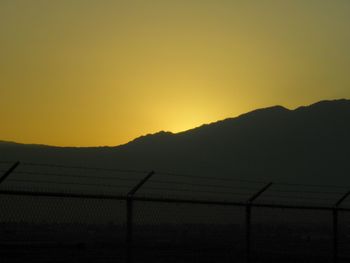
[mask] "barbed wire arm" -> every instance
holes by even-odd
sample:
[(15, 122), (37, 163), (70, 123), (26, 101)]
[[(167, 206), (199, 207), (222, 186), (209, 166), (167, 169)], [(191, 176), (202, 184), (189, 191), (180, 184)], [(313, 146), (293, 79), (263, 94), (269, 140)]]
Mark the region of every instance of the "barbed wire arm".
[(260, 196), (269, 188), (271, 187), (273, 183), (271, 182), (269, 183), (257, 192), (252, 196), (249, 198), (248, 203), (249, 204), (250, 204), (254, 201)]
[(346, 192), (335, 204), (334, 207), (337, 208), (349, 197), (350, 193), (350, 191)]
[(20, 164), (20, 162), (18, 161), (12, 165), (0, 178), (0, 184), (1, 186), (1, 182), (2, 184), (8, 177)]
[(154, 171), (152, 171), (144, 178), (128, 192), (127, 195), (128, 198), (133, 197), (138, 190), (151, 178), (154, 173)]

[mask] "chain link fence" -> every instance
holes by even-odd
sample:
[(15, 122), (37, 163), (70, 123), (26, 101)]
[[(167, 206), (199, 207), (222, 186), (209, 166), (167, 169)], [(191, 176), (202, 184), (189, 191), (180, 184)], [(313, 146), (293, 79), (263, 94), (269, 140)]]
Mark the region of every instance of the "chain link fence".
[(121, 262), (132, 263), (155, 262), (160, 263), (221, 262), (254, 263), (275, 262), (286, 263), (303, 262), (307, 263), (350, 262), (350, 210), (347, 205), (349, 192), (345, 186), (328, 186), (281, 184), (215, 177), (211, 178), (198, 176), (154, 172), (65, 166), (44, 164), (0, 162), (0, 261), (5, 263), (9, 262)]

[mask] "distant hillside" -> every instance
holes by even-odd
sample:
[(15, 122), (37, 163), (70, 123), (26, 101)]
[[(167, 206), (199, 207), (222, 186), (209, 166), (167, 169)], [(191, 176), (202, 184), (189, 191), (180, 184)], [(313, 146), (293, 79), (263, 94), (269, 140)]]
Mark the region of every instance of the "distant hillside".
[(206, 125), (181, 133), (160, 132), (152, 135), (143, 136), (123, 145), (115, 147), (66, 148), (8, 143), (0, 142), (0, 160), (16, 160), (111, 167), (120, 167), (138, 169), (149, 169), (200, 174), (207, 174), (212, 176), (221, 175), (244, 178), (284, 181), (350, 183), (350, 100), (322, 101), (312, 105), (291, 110), (278, 106), (253, 111), (235, 118), (231, 118)]

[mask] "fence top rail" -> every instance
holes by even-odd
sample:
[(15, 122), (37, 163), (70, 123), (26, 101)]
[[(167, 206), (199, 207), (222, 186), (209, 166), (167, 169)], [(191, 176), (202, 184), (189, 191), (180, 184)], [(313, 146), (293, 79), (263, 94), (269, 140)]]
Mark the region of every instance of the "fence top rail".
[(30, 191), (10, 190), (0, 190), (0, 195), (12, 195), (23, 196), (44, 197), (53, 197), (72, 198), (91, 199), (112, 200), (126, 200), (125, 196), (119, 195), (106, 195), (100, 194), (102, 195), (94, 194), (84, 194), (68, 193), (48, 192), (36, 192)]
[[(251, 203), (251, 204), (244, 202), (217, 201), (199, 200), (184, 199), (164, 198), (137, 197), (136, 196), (133, 200), (137, 201), (152, 202), (175, 203), (201, 204), (214, 205), (234, 206), (243, 207), (247, 207), (248, 205), (251, 207), (263, 207), (267, 208), (286, 209), (293, 209), (314, 210), (318, 210), (333, 211), (334, 209), (333, 207), (325, 206), (315, 206), (293, 205), (274, 204), (264, 203)], [(340, 211), (350, 211), (350, 209), (345, 208), (341, 208)]]
[[(317, 206), (295, 205), (272, 204), (268, 203), (253, 203), (249, 204), (246, 202), (216, 201), (206, 200), (178, 199), (176, 198), (166, 198), (144, 197), (140, 197), (134, 196), (133, 201), (153, 202), (170, 203), (194, 204), (227, 206), (246, 207), (248, 204), (250, 207), (263, 208), (290, 209), (314, 210), (333, 211), (335, 208), (330, 206)], [(41, 197), (50, 197), (73, 198), (90, 199), (109, 200), (113, 200), (126, 201), (128, 196), (118, 195), (108, 195), (80, 194), (68, 193), (46, 192), (20, 191), (6, 190), (0, 190), (0, 195), (26, 196)], [(340, 211), (346, 212), (350, 212), (350, 208), (337, 208), (336, 209)]]

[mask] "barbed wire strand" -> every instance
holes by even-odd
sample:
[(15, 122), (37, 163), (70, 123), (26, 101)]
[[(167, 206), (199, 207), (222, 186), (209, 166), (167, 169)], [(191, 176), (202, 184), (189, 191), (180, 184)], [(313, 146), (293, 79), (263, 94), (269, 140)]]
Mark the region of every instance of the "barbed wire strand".
[[(126, 169), (108, 168), (104, 168), (81, 166), (74, 166), (51, 164), (45, 163), (41, 163), (23, 162), (22, 165), (27, 166), (34, 166), (45, 167), (60, 168), (75, 169), (90, 170), (99, 171), (118, 172), (122, 172), (142, 174), (146, 174), (150, 171), (134, 170)], [(213, 177), (205, 176), (199, 176), (188, 174), (173, 173), (163, 172), (157, 172), (158, 175), (164, 175), (181, 177), (185, 177), (195, 179), (215, 180), (219, 181), (234, 182), (238, 182), (257, 183), (261, 184), (262, 183), (266, 183), (266, 181), (249, 180), (245, 179), (231, 178)], [(350, 187), (343, 186), (337, 185), (326, 185), (306, 184), (296, 183), (280, 182), (273, 185), (286, 186), (292, 186), (324, 188), (350, 189)], [(9, 161), (0, 161), (0, 163), (7, 163), (5, 164), (16, 163)], [(189, 183), (189, 185), (194, 185), (193, 183)], [(5, 170), (0, 172), (6, 172)], [(106, 177), (101, 179), (107, 179)], [(312, 192), (310, 191), (304, 191), (307, 192)], [(82, 177), (84, 176), (79, 176)], [(110, 179), (112, 178), (107, 178)]]
[(131, 181), (136, 182), (140, 180), (141, 179), (131, 178), (124, 178), (113, 176), (95, 176), (85, 175), (69, 174), (51, 173), (30, 172), (20, 171), (18, 172), (16, 171), (12, 173), (15, 174), (23, 174), (32, 175), (51, 176), (61, 177), (78, 178), (97, 179), (117, 180), (126, 181)]
[[(140, 180), (141, 179), (131, 178), (124, 178), (113, 176), (96, 176), (84, 175), (70, 174), (52, 173), (30, 172), (22, 171), (18, 171), (20, 172), (13, 172), (14, 176), (16, 174), (24, 174), (38, 176), (36, 175), (45, 176), (52, 176), (59, 177), (76, 178), (97, 179), (115, 180), (136, 182)], [(258, 190), (257, 186), (256, 188), (251, 187), (229, 186), (225, 185), (207, 184), (194, 183), (184, 182), (172, 181), (158, 180), (154, 180), (152, 179), (148, 182), (151, 183), (172, 184), (179, 185), (185, 185), (197, 187), (208, 187), (212, 188), (233, 189), (237, 189), (254, 190)], [(2, 172), (1, 169), (0, 172)]]
[(108, 168), (95, 167), (79, 166), (57, 165), (59, 164), (38, 163), (27, 162), (23, 162), (22, 165), (27, 166), (32, 166), (47, 167), (58, 168), (71, 169), (90, 170), (100, 171), (115, 172), (123, 172), (132, 173), (145, 174), (149, 172), (150, 171), (136, 170), (128, 169)]
[(109, 185), (103, 184), (91, 184), (83, 183), (65, 182), (57, 182), (41, 180), (29, 180), (13, 179), (9, 179), (5, 182), (13, 182), (32, 183), (46, 184), (61, 185), (71, 185), (86, 186), (103, 187), (120, 188), (124, 187), (125, 188), (129, 188), (132, 186), (128, 185), (113, 185), (107, 184)]
[(289, 190), (279, 190), (269, 189), (268, 192), (270, 193), (274, 192), (281, 193), (301, 193), (301, 194), (303, 193), (310, 194), (308, 193), (313, 194), (319, 194), (334, 195), (338, 195), (345, 194), (342, 192), (331, 192), (315, 191), (305, 191)]
[(152, 190), (167, 191), (184, 192), (199, 193), (219, 194), (224, 195), (222, 194), (237, 195), (241, 195), (248, 196), (252, 194), (250, 192), (244, 193), (231, 192), (213, 191), (196, 190), (190, 189), (184, 189), (166, 188), (148, 187), (147, 186), (147, 190)]
[(261, 199), (268, 197), (277, 198), (294, 199), (307, 200), (311, 199), (312, 200), (319, 200), (334, 201), (328, 198), (324, 198), (308, 197), (293, 196), (277, 195), (266, 194), (261, 196)]
[(349, 187), (345, 186), (335, 185), (325, 185), (309, 184), (294, 183), (280, 182), (276, 182), (275, 185), (293, 186), (310, 187), (328, 188), (330, 188), (348, 189), (348, 190), (350, 189), (350, 185)]
[(267, 183), (267, 181), (259, 181), (242, 179), (230, 178), (215, 177), (203, 176), (199, 176), (188, 174), (173, 173), (161, 172), (157, 172), (158, 175), (163, 175), (179, 177), (184, 177), (196, 179), (216, 180), (221, 181), (240, 182), (255, 183), (260, 184)]
[(197, 183), (199, 184), (186, 182), (171, 181), (157, 180), (153, 180), (151, 179), (148, 183), (150, 184), (155, 183), (166, 184), (181, 185), (185, 185), (197, 187), (208, 187), (213, 188), (232, 189), (236, 189), (255, 190), (259, 190), (259, 188), (255, 187), (256, 188), (250, 187), (241, 187), (237, 185), (237, 186), (218, 185), (214, 184), (215, 185), (209, 184), (205, 184)]

